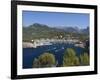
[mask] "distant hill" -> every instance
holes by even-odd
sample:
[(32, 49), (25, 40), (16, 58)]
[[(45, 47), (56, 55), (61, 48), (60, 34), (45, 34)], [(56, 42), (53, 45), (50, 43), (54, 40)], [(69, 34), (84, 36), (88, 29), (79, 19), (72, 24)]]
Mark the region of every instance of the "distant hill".
[(78, 33), (83, 34), (89, 34), (89, 27), (82, 29), (77, 28), (79, 27), (60, 27), (62, 28), (58, 28), (64, 30), (66, 32)]
[(75, 27), (67, 27), (61, 28), (53, 27), (55, 28), (50, 27), (47, 25), (36, 23), (35, 23), (31, 25), (26, 27), (23, 27), (23, 40), (39, 39), (42, 38), (57, 38), (58, 35), (58, 38), (60, 34), (61, 35), (66, 36), (66, 34), (74, 33), (79, 34), (88, 34), (89, 32), (89, 28), (88, 27), (85, 29), (79, 29)]
[(62, 29), (67, 32), (79, 33), (80, 31), (81, 30), (77, 27), (63, 27)]
[(89, 34), (89, 27), (85, 28), (87, 29), (82, 29), (81, 32), (85, 34)]

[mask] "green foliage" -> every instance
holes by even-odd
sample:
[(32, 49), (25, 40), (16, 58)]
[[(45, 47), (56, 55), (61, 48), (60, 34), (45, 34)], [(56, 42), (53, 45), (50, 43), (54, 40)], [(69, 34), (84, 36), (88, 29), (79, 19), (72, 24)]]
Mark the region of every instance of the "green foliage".
[(35, 58), (33, 62), (33, 67), (37, 68), (44, 67), (52, 67), (58, 65), (56, 63), (55, 56), (51, 53), (44, 53), (38, 57), (38, 59)]
[[(72, 66), (76, 66), (83, 65), (81, 66), (89, 65), (89, 57), (88, 53), (84, 53), (79, 56), (77, 56), (75, 51), (73, 51), (75, 50), (71, 48), (67, 48), (64, 53), (63, 60), (63, 64), (61, 64), (61, 67)], [(56, 60), (54, 55), (51, 53), (45, 53), (41, 54), (37, 59), (36, 57), (33, 62), (33, 67), (36, 68), (50, 67), (56, 67), (58, 64)]]
[(80, 55), (81, 64), (84, 65), (89, 65), (89, 57), (88, 53), (84, 53)]
[(67, 48), (64, 54), (63, 59), (63, 66), (78, 66), (80, 64), (79, 59), (76, 55), (76, 52), (71, 48)]
[(55, 38), (60, 39), (64, 38), (67, 39), (67, 36), (65, 35), (70, 35), (71, 37), (75, 37), (79, 38), (79, 40), (83, 41), (87, 39), (88, 37), (89, 39), (89, 37), (88, 33), (87, 35), (85, 31), (84, 33), (77, 32), (77, 30), (73, 27), (66, 28), (68, 27), (64, 28), (66, 29), (53, 28), (50, 26), (37, 23), (35, 23), (31, 25), (26, 27), (23, 27), (23, 41), (31, 41), (33, 39), (39, 39), (44, 38), (45, 39), (50, 38), (48, 39)]

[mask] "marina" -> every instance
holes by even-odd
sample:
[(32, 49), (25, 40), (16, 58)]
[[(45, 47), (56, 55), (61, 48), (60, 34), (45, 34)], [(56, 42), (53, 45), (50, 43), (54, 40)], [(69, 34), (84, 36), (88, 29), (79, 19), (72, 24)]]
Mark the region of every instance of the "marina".
[(63, 56), (65, 51), (67, 48), (71, 48), (75, 49), (76, 52), (78, 56), (84, 52), (84, 48), (74, 46), (74, 44), (70, 44), (66, 43), (67, 44), (63, 43), (54, 43), (56, 44), (49, 45), (45, 45), (39, 46), (36, 48), (23, 48), (23, 67), (24, 69), (28, 68), (32, 68), (33, 60), (37, 58), (39, 58), (37, 57), (46, 52), (48, 52), (54, 54), (57, 62), (59, 63), (57, 65), (58, 67), (61, 66), (63, 60)]
[(34, 48), (35, 48), (39, 46), (50, 45), (57, 43), (64, 43), (71, 44), (75, 44), (75, 46), (77, 46), (84, 47), (84, 43), (83, 43), (76, 39), (66, 39), (68, 40), (62, 39), (39, 39), (41, 40), (38, 39), (36, 40), (32, 40), (29, 42), (23, 42), (23, 48), (31, 48), (29, 47)]

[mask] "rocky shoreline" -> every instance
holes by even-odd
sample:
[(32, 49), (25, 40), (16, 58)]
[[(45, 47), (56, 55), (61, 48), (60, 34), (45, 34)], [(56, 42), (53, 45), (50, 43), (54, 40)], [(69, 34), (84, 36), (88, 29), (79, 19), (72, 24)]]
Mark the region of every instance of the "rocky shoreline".
[(32, 44), (34, 43), (28, 42), (23, 42), (22, 46), (23, 44), (23, 48), (34, 48), (36, 47)]

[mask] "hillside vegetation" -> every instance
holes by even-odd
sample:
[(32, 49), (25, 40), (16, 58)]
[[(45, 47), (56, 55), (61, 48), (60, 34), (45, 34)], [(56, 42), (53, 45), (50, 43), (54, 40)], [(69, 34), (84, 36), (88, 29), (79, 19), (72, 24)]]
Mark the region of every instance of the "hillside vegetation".
[[(36, 23), (35, 23), (31, 25), (26, 27), (23, 27), (23, 41), (31, 41), (33, 39), (42, 39), (40, 38), (48, 39), (46, 38), (50, 39), (52, 38), (56, 39), (54, 38), (58, 39), (62, 38), (63, 39), (67, 39), (68, 36), (73, 37), (77, 37), (81, 40), (85, 40), (89, 38), (88, 34), (89, 36), (89, 28), (88, 27), (85, 29), (81, 29), (74, 27), (62, 27), (64, 28), (58, 27), (60, 28), (56, 27), (50, 27), (47, 25)], [(61, 36), (63, 37), (60, 37)]]

